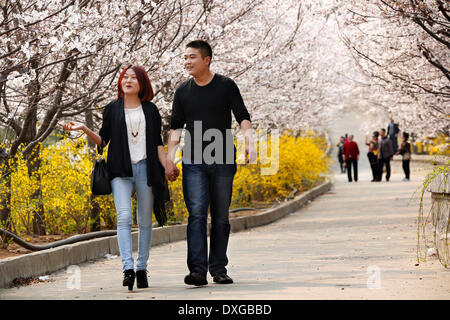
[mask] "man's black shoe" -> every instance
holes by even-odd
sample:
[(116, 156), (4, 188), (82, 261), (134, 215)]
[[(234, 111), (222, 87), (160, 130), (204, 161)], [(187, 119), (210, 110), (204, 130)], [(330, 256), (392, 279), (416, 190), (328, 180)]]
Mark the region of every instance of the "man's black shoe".
[(184, 279), (185, 284), (199, 286), (207, 285), (208, 283), (206, 277), (206, 275), (203, 275), (199, 273), (191, 273), (187, 275), (186, 275)]
[(213, 277), (213, 281), (216, 283), (223, 284), (229, 284), (233, 283), (233, 281), (227, 274), (221, 273), (223, 274), (218, 274)]

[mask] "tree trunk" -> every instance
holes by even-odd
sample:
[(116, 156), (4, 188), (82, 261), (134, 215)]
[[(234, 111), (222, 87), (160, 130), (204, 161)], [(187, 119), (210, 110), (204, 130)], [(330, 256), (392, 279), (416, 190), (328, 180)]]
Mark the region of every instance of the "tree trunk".
[(41, 177), (39, 173), (40, 163), (40, 145), (38, 145), (27, 159), (28, 173), (30, 177), (35, 176), (38, 183), (38, 187), (35, 191), (31, 196), (32, 200), (36, 200), (38, 204), (33, 217), (33, 235), (46, 235), (45, 218), (43, 203), (42, 194), (41, 181)]
[[(92, 232), (96, 231), (100, 231), (100, 208), (97, 202), (93, 200), (97, 197), (91, 193), (90, 201), (91, 205), (90, 220), (90, 231)], [(86, 125), (89, 129), (94, 131), (94, 124), (92, 110), (86, 110), (85, 115)], [(92, 162), (95, 158), (95, 149), (96, 145), (88, 138), (88, 142), (89, 150), (91, 150), (90, 154), (92, 154)]]
[[(42, 197), (41, 178), (39, 173), (40, 163), (40, 146), (38, 143), (30, 152), (23, 155), (26, 157), (29, 177), (37, 176), (38, 187), (31, 196), (31, 200), (38, 204), (33, 216), (33, 235), (46, 235), (46, 230), (44, 220), (44, 211)], [(40, 91), (40, 86), (38, 72), (34, 81), (31, 81), (27, 88), (28, 101), (30, 110), (30, 120), (28, 129), (25, 135), (25, 141), (29, 143), (36, 139), (37, 131), (37, 114)], [(30, 69), (36, 69), (39, 64), (39, 57), (36, 55), (30, 63)]]
[[(11, 188), (11, 174), (7, 174), (6, 174), (10, 169), (7, 164), (5, 170), (2, 174), (3, 175), (5, 174), (7, 175), (3, 178), (6, 180), (5, 188), (6, 192), (2, 196), (0, 200), (1, 201), (0, 218), (0, 228), (7, 229), (5, 230), (11, 231), (10, 210)], [(2, 234), (0, 239), (1, 243), (0, 244), (2, 248), (6, 249), (8, 245), (9, 239), (7, 236)]]

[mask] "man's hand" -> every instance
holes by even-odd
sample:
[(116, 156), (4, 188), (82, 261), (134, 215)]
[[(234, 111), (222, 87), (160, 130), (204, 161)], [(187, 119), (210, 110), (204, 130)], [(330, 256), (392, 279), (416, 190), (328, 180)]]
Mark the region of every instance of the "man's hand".
[(171, 181), (171, 182), (175, 181), (178, 177), (180, 173), (180, 171), (176, 166), (172, 160), (168, 159), (167, 158), (165, 169), (165, 173), (167, 180)]
[(244, 132), (245, 140), (245, 160), (246, 164), (251, 163), (255, 163), (255, 162), (257, 158), (256, 151), (254, 145), (254, 141), (252, 125), (250, 121), (248, 120), (243, 120), (240, 125), (240, 129)]
[(256, 161), (257, 157), (256, 151), (254, 147), (254, 143), (247, 140), (246, 139), (245, 154), (246, 164), (253, 163)]

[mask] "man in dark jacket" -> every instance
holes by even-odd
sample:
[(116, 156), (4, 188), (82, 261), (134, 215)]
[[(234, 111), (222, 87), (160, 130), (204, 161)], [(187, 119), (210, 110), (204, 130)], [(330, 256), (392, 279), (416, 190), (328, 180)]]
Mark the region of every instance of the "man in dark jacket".
[(394, 153), (393, 143), (391, 139), (388, 139), (387, 134), (386, 136), (386, 131), (383, 127), (380, 132), (380, 135), (381, 139), (379, 143), (379, 150), (378, 154), (379, 166), (379, 170), (378, 181), (382, 181), (383, 166), (386, 165), (386, 181), (389, 181), (391, 171), (390, 168), (390, 161), (392, 160)]
[(391, 117), (390, 116), (390, 121), (387, 128), (387, 134), (388, 138), (392, 141), (393, 145), (394, 152), (395, 154), (398, 150), (398, 135), (400, 131), (399, 126), (397, 123), (395, 123), (393, 118)]
[(346, 162), (348, 179), (349, 182), (352, 182), (352, 179), (351, 168), (353, 164), (354, 177), (354, 181), (357, 182), (358, 180), (358, 173), (357, 162), (359, 158), (359, 149), (357, 143), (353, 140), (353, 136), (351, 133), (348, 137), (348, 141), (344, 143), (343, 152), (344, 158)]

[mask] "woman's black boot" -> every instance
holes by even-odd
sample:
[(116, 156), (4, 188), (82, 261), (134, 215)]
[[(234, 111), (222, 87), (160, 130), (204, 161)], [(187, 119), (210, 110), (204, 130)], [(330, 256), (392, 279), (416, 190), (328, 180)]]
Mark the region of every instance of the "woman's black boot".
[(123, 286), (128, 286), (128, 290), (133, 290), (134, 283), (135, 279), (135, 273), (133, 269), (129, 269), (122, 272), (124, 273)]
[(148, 284), (147, 271), (145, 270), (140, 270), (136, 271), (137, 284), (137, 288), (148, 288)]

